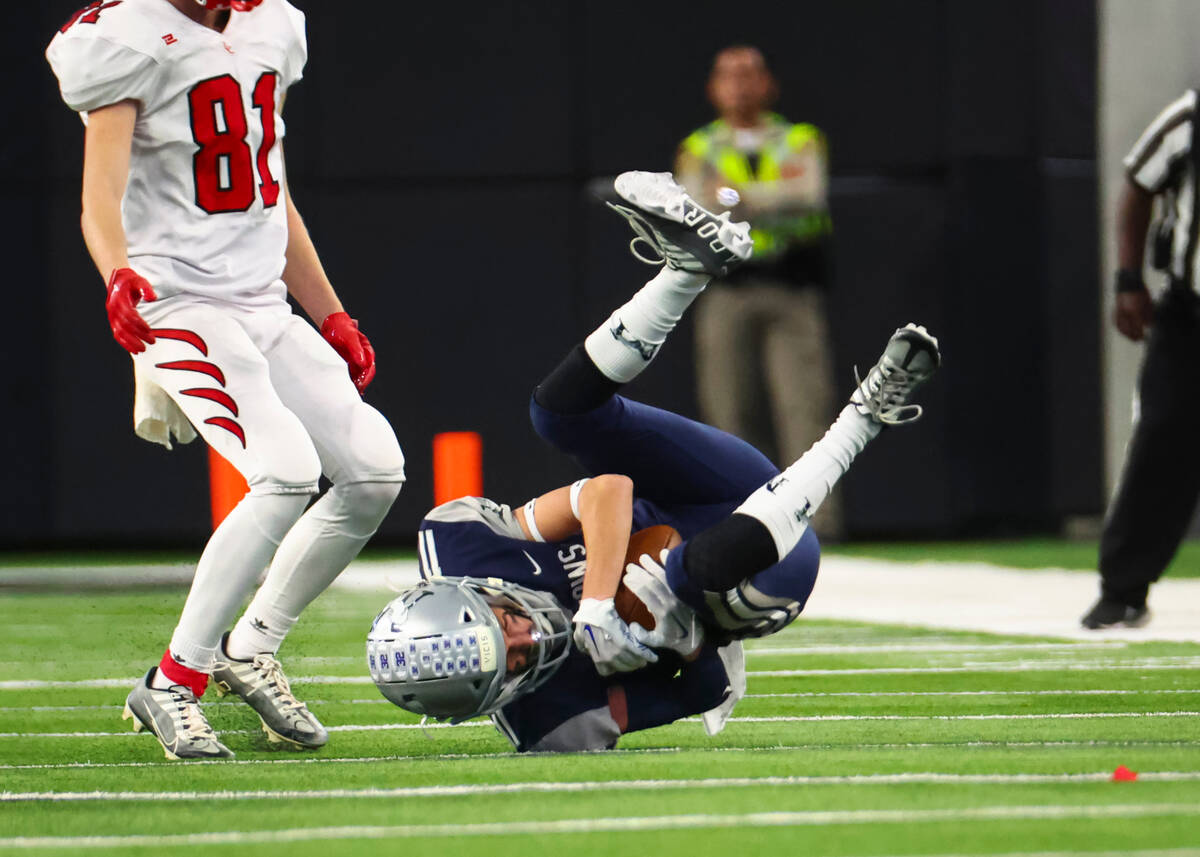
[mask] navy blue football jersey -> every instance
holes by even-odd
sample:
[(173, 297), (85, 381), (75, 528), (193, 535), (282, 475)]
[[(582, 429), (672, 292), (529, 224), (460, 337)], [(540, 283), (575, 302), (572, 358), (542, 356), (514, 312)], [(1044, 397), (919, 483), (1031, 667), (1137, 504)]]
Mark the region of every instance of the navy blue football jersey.
[[(497, 727), (519, 751), (563, 751), (612, 748), (623, 732), (609, 708), (610, 687), (620, 685), (629, 697), (631, 710), (624, 731), (649, 728), (703, 711), (719, 703), (727, 689), (726, 674), (714, 650), (694, 664), (683, 665), (671, 656), (634, 673), (600, 677), (588, 655), (573, 650), (555, 675), (533, 693), (515, 700), (492, 717)], [(510, 506), (483, 498), (465, 497), (434, 508), (420, 524), (418, 541), (420, 572), (425, 579), (435, 576), (497, 578), (550, 594), (571, 614), (578, 608), (587, 558), (582, 533), (554, 542), (538, 542), (527, 539)], [(677, 525), (685, 520), (641, 498), (634, 503), (634, 530), (662, 522)]]
[(553, 595), (572, 614), (578, 607), (586, 561), (582, 532), (558, 542), (535, 542), (526, 538), (510, 507), (484, 498), (466, 497), (438, 506), (421, 522), (418, 539), (420, 569), (423, 579), (434, 576), (498, 578)]

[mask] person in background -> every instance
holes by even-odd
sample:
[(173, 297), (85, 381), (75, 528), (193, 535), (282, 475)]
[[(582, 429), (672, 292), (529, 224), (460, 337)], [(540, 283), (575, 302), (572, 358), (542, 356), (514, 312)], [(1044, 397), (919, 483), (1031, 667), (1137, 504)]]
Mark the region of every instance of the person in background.
[[(1100, 598), (1082, 619), (1084, 628), (1139, 627), (1150, 621), (1147, 599), (1150, 585), (1159, 579), (1174, 556), (1194, 514), (1200, 490), (1200, 453), (1191, 431), (1200, 412), (1194, 392), (1200, 389), (1200, 314), (1196, 277), (1198, 225), (1194, 210), (1198, 163), (1195, 142), (1197, 93), (1193, 89), (1171, 104), (1150, 124), (1124, 160), (1125, 174), (1116, 217), (1118, 260), (1114, 322), (1119, 332), (1133, 342), (1147, 342), (1138, 384), (1136, 419), (1121, 478), (1105, 519), (1099, 550)], [(1156, 198), (1164, 215), (1154, 231), (1153, 267), (1167, 272), (1169, 286), (1155, 302), (1142, 279), (1148, 233)]]
[[(704, 421), (747, 440), (777, 461), (793, 461), (822, 435), (833, 413), (832, 353), (825, 306), (829, 286), (832, 225), (827, 203), (828, 163), (824, 133), (810, 123), (795, 124), (768, 110), (779, 88), (758, 48), (737, 44), (720, 51), (715, 58), (706, 91), (720, 117), (689, 135), (679, 147), (674, 173), (698, 203), (714, 210), (730, 207), (733, 218), (752, 221), (753, 259), (728, 276), (715, 280), (697, 306), (696, 331), (698, 399)], [(842, 534), (840, 503), (835, 495), (812, 523), (823, 540), (837, 540)]]

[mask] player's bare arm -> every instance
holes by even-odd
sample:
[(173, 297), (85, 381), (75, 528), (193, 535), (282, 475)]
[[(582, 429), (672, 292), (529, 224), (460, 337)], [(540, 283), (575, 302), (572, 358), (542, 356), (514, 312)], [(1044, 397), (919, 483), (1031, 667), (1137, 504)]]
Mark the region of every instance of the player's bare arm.
[(632, 480), (625, 476), (609, 474), (592, 479), (582, 487), (579, 498), (580, 520), (583, 532), (588, 561), (582, 594), (583, 599), (612, 599), (616, 593), (624, 566), (624, 559), (631, 531), (634, 493)]
[(311, 237), (285, 183), (284, 194), (287, 215), (288, 241), (285, 255), (286, 263), (283, 278), (289, 293), (316, 324), (320, 325), (332, 314), (345, 311), (322, 265)]
[[(571, 503), (571, 486), (563, 486), (536, 498), (533, 504), (534, 527), (544, 541), (557, 541), (582, 531), (588, 560), (582, 598), (608, 599), (613, 597), (619, 585), (632, 524), (633, 483), (628, 477), (617, 474), (604, 474), (588, 480), (579, 490), (577, 519)], [(527, 507), (517, 507), (515, 515), (528, 539), (537, 540), (527, 518)]]
[(82, 201), (81, 228), (89, 251), (98, 270), (107, 283), (106, 309), (114, 339), (131, 354), (141, 353), (147, 344), (156, 341), (152, 331), (137, 309), (138, 303), (157, 299), (152, 286), (129, 266), (126, 234), (122, 219), (122, 203), (128, 179), (133, 135), (138, 113), (138, 104), (130, 99), (91, 111), (86, 133)]
[(81, 228), (89, 252), (102, 278), (107, 282), (113, 270), (129, 267), (126, 234), (122, 223), (121, 206), (129, 174), (131, 149), (138, 108), (135, 101), (124, 101), (89, 113), (85, 139), (85, 151), (83, 171)]
[(350, 376), (361, 395), (375, 375), (375, 352), (364, 334), (358, 330), (357, 322), (346, 313), (321, 263), (314, 244), (285, 183), (284, 196), (287, 217), (288, 241), (285, 253), (286, 264), (282, 277), (290, 295), (295, 299), (318, 326), (322, 335), (347, 363)]
[(572, 487), (560, 488), (527, 504), (517, 515), (526, 537), (536, 540), (560, 539), (582, 530), (587, 560), (580, 603), (573, 619), (575, 645), (591, 657), (601, 675), (632, 670), (657, 660), (657, 656), (637, 638), (640, 631), (630, 628), (616, 611), (614, 600), (620, 581), (632, 524), (633, 482), (627, 476), (603, 473), (580, 484), (573, 510), (571, 499)]

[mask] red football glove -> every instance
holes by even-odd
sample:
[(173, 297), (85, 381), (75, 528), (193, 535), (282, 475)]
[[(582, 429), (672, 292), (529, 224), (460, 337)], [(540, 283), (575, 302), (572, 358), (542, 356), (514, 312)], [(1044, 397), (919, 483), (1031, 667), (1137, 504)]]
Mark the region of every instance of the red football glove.
[(343, 311), (330, 314), (323, 322), (320, 329), (322, 336), (347, 363), (350, 377), (361, 395), (376, 375), (375, 353), (366, 336), (358, 330), (356, 321)]
[(155, 292), (149, 283), (131, 268), (113, 269), (107, 287), (106, 309), (113, 335), (117, 342), (131, 354), (137, 354), (145, 351), (145, 343), (155, 343), (155, 338), (149, 325), (137, 311), (136, 306), (142, 300), (150, 302), (157, 299)]

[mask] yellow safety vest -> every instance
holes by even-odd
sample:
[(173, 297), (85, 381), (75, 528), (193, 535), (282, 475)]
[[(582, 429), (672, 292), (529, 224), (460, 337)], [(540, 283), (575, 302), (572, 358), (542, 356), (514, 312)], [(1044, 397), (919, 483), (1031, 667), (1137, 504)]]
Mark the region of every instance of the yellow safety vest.
[[(732, 145), (733, 131), (724, 120), (718, 119), (692, 133), (685, 140), (682, 147), (696, 158), (709, 164), (733, 184), (779, 181), (782, 177), (782, 165), (791, 154), (814, 141), (823, 141), (823, 135), (816, 126), (806, 123), (789, 124), (783, 117), (773, 113), (767, 115), (769, 127), (766, 140), (759, 155), (757, 172), (753, 169), (747, 154)], [(770, 222), (751, 228), (755, 256), (760, 259), (779, 254), (792, 242), (812, 242), (832, 233), (832, 220), (827, 210), (800, 215), (772, 218)]]

